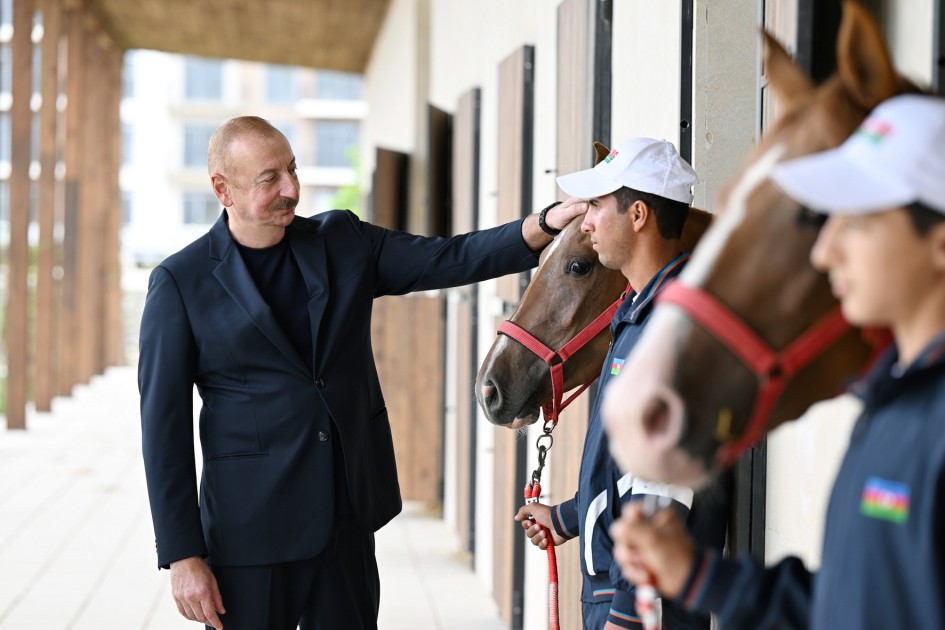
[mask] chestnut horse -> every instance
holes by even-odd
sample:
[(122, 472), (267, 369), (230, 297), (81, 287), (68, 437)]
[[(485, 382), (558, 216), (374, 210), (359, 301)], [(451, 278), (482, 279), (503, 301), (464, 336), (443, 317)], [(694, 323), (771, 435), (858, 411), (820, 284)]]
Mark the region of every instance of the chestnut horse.
[(776, 42), (767, 36), (765, 65), (770, 87), (786, 107), (784, 115), (767, 131), (742, 170), (720, 194), (718, 218), (676, 283), (665, 290), (641, 339), (606, 393), (603, 412), (613, 454), (621, 466), (651, 480), (699, 486), (767, 431), (788, 419), (798, 418), (812, 403), (838, 394), (845, 380), (863, 369), (875, 350), (858, 330), (850, 329), (842, 319), (825, 276), (812, 268), (808, 256), (819, 229), (815, 215), (786, 196), (767, 176), (776, 162), (838, 146), (882, 99), (916, 88), (895, 73), (878, 25), (858, 2), (845, 0), (837, 47), (838, 74), (816, 88)]
[[(581, 231), (582, 215), (573, 220), (542, 253), (539, 266), (510, 321), (552, 351), (557, 351), (574, 339), (615, 302), (627, 287), (627, 281), (618, 270), (611, 270), (601, 265), (588, 235)], [(476, 382), (476, 397), (489, 421), (494, 424), (516, 428), (534, 423), (539, 418), (539, 409), (554, 398), (549, 364), (521, 343), (512, 339), (500, 328), (500, 333), (481, 365)], [(600, 331), (563, 363), (563, 392), (573, 389), (599, 376), (610, 339), (608, 317)], [(689, 252), (708, 227), (712, 215), (702, 210), (690, 208), (682, 237), (683, 247)], [(607, 156), (610, 150), (596, 142), (597, 162)]]

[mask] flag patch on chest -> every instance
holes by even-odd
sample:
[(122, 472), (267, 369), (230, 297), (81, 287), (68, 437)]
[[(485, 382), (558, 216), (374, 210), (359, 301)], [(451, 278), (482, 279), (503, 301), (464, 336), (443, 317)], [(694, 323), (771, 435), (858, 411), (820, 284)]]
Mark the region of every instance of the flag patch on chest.
[(626, 360), (615, 358), (612, 363), (611, 368), (610, 375), (618, 375), (620, 372)]
[(906, 484), (892, 481), (873, 476), (866, 480), (861, 497), (860, 511), (864, 516), (896, 523), (902, 523), (907, 522), (910, 502), (910, 488)]

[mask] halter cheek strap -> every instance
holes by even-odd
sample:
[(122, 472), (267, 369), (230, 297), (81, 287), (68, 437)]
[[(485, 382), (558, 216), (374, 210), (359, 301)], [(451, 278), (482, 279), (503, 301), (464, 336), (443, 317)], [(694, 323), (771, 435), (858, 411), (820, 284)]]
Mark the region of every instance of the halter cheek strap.
[[(741, 436), (722, 445), (717, 454), (717, 459), (722, 468), (730, 465), (749, 447), (761, 437), (767, 419), (793, 377), (812, 362), (849, 330), (850, 326), (844, 318), (839, 306), (829, 312), (799, 337), (782, 350), (774, 349), (726, 306), (701, 288), (685, 285), (677, 281), (667, 286), (657, 299), (661, 304), (673, 304), (681, 308), (687, 315), (715, 337), (747, 367), (758, 378), (758, 389), (753, 410), (745, 430)], [(727, 436), (729, 427), (719, 436), (720, 427), (716, 427), (716, 433), (719, 438)], [(720, 412), (720, 425), (726, 415)]]
[(519, 325), (509, 319), (499, 326), (498, 333), (504, 334), (520, 343), (546, 363), (550, 369), (552, 384), (552, 399), (542, 405), (546, 427), (554, 428), (562, 411), (588, 387), (596, 380), (597, 376), (583, 385), (566, 400), (562, 401), (564, 393), (564, 363), (600, 333), (609, 326), (624, 296), (622, 295), (595, 319), (557, 351), (552, 350)]

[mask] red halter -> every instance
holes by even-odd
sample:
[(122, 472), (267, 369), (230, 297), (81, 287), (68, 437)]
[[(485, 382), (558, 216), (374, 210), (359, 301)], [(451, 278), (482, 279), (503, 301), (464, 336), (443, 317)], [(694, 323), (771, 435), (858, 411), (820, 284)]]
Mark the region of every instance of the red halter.
[(516, 323), (508, 320), (499, 325), (498, 334), (504, 334), (520, 343), (544, 361), (550, 367), (552, 384), (552, 400), (542, 404), (545, 426), (553, 429), (557, 423), (559, 414), (591, 384), (596, 380), (596, 376), (582, 386), (562, 403), (564, 392), (564, 363), (608, 326), (627, 292), (625, 292), (593, 321), (557, 351), (552, 350)]
[[(717, 455), (720, 465), (726, 467), (739, 457), (747, 448), (760, 438), (765, 422), (790, 380), (848, 331), (851, 327), (843, 317), (839, 306), (832, 310), (781, 351), (773, 348), (726, 306), (701, 288), (673, 282), (657, 298), (660, 303), (676, 305), (683, 309), (687, 315), (713, 335), (758, 377), (759, 384), (753, 411), (744, 433), (733, 442), (723, 444)], [(722, 432), (727, 434), (727, 426)]]

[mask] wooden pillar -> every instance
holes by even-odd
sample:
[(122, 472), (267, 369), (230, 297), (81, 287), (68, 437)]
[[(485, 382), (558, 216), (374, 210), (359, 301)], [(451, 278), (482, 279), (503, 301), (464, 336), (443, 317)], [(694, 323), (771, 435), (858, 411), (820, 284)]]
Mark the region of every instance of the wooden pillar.
[(77, 274), (77, 245), (79, 237), (77, 227), (79, 208), (79, 175), (81, 160), (82, 95), (82, 85), (85, 66), (82, 54), (85, 38), (82, 11), (78, 8), (67, 5), (64, 22), (67, 40), (66, 53), (66, 82), (65, 89), (67, 106), (65, 116), (64, 160), (65, 164), (62, 269), (62, 286), (59, 334), (59, 375), (56, 386), (59, 395), (69, 395), (78, 379), (77, 352), (79, 330), (77, 314), (78, 299)]
[(84, 114), (78, 129), (79, 152), (80, 158), (76, 175), (79, 182), (76, 224), (76, 307), (73, 315), (76, 320), (76, 383), (86, 384), (96, 372), (96, 350), (100, 344), (100, 313), (97, 307), (101, 294), (101, 269), (99, 252), (102, 246), (100, 212), (96, 191), (97, 178), (100, 170), (101, 118), (99, 89), (101, 76), (96, 27), (89, 16), (83, 15), (84, 30), (79, 59), (86, 70), (82, 75), (79, 93), (80, 107)]
[(119, 181), (119, 173), (121, 162), (121, 130), (120, 117), (121, 79), (123, 64), (123, 52), (110, 43), (106, 52), (108, 69), (105, 88), (104, 126), (106, 155), (103, 165), (103, 184), (102, 193), (105, 212), (104, 244), (103, 249), (105, 274), (104, 296), (103, 367), (124, 363), (124, 351), (121, 300), (121, 265), (120, 260), (121, 200)]
[(37, 266), (37, 298), (35, 340), (34, 400), (37, 411), (50, 411), (52, 399), (56, 392), (57, 362), (57, 322), (58, 304), (55, 298), (57, 283), (55, 279), (56, 257), (55, 229), (56, 217), (56, 187), (55, 169), (57, 158), (57, 114), (59, 42), (62, 30), (62, 8), (59, 0), (42, 0), (40, 6), (43, 16), (42, 62), (40, 88), (42, 99), (40, 114), (39, 158), (41, 170), (38, 186), (38, 202), (37, 215), (39, 231)]
[(29, 271), (28, 228), (30, 217), (30, 181), (29, 177), (31, 113), (30, 108), (33, 46), (31, 36), (34, 7), (33, 0), (14, 0), (13, 5), (12, 74), (12, 103), (10, 111), (11, 135), (10, 212), (10, 243), (8, 255), (8, 296), (6, 330), (7, 356), (7, 399), (6, 403), (7, 425), (9, 429), (24, 429), (26, 425), (25, 410), (28, 392), (29, 359), (28, 354), (28, 310), (29, 296), (27, 279)]

